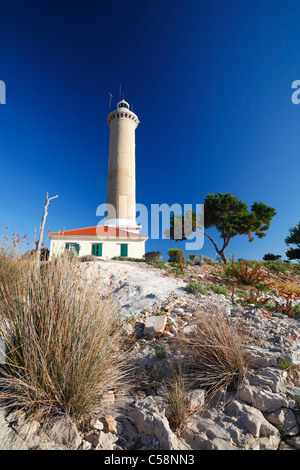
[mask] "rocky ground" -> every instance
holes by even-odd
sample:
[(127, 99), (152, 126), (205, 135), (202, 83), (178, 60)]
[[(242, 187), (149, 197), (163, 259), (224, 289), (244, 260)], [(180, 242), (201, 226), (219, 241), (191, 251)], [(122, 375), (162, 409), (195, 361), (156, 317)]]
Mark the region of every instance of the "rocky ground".
[[(232, 281), (221, 277), (219, 266), (186, 266), (184, 273), (179, 275), (169, 266), (168, 270), (158, 269), (143, 263), (116, 261), (81, 263), (82, 277), (101, 284), (104, 293), (109, 292), (120, 305), (126, 321), (127, 332), (133, 347), (131, 354), (138, 373), (137, 385), (129, 396), (121, 397), (112, 391), (103, 397), (103, 407), (97, 419), (88, 420), (79, 430), (67, 417), (57, 418), (45, 429), (36, 421), (27, 424), (21, 412), (0, 413), (0, 448), (36, 449), (157, 450), (161, 449), (188, 450), (300, 450), (300, 319), (288, 316), (279, 308), (269, 309), (266, 305), (286, 305), (288, 297), (293, 306), (300, 304), (299, 294), (286, 291), (278, 285), (283, 276), (269, 271), (269, 279), (273, 284), (270, 290), (260, 294), (259, 300), (268, 297), (268, 302), (241, 305), (238, 286), (232, 287)], [(188, 395), (188, 418), (184, 425), (175, 430), (168, 419), (168, 392), (161, 379), (178, 353), (178, 337), (192, 334), (196, 318), (203, 312), (220, 312), (246, 333), (247, 339), (245, 347), (249, 365), (249, 372), (245, 381), (236, 392), (220, 390), (210, 401), (203, 389), (189, 390)], [(227, 286), (227, 295), (208, 290), (205, 295), (185, 292), (186, 283), (200, 281), (206, 284)], [(300, 286), (299, 276), (286, 272), (284, 282)]]

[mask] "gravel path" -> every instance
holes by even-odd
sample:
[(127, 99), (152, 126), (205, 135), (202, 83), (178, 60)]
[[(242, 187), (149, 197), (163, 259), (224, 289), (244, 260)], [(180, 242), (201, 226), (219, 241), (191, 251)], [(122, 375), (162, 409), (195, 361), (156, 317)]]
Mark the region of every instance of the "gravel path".
[(166, 299), (172, 292), (179, 293), (181, 292), (186, 283), (180, 279), (168, 277), (163, 270), (153, 267), (145, 263), (120, 261), (111, 261), (81, 263), (84, 265), (79, 267), (90, 282), (99, 282), (104, 291), (106, 290), (111, 292), (115, 301), (119, 303), (124, 316), (139, 315), (141, 311), (152, 306), (157, 302)]

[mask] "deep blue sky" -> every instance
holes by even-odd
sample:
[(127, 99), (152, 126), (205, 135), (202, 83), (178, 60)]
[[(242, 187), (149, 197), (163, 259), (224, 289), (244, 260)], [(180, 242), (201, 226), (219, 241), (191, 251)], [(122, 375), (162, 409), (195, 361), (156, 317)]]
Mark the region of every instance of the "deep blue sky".
[[(18, 1), (1, 1), (0, 22), (0, 79), (6, 82), (7, 104), (0, 106), (0, 157), (1, 161), (0, 192), (0, 228), (33, 237), (34, 228), (39, 227), (46, 193), (60, 197), (50, 203), (46, 229), (52, 231), (96, 225), (100, 219), (96, 215), (96, 206), (105, 202), (109, 131), (106, 121), (109, 107), (109, 91), (113, 96), (113, 106), (118, 102), (120, 82), (126, 100), (132, 104), (141, 122), (136, 132), (137, 202), (146, 204), (179, 203), (201, 204), (207, 193), (230, 192), (251, 206), (254, 201), (261, 201), (276, 208), (277, 213), (265, 238), (249, 243), (247, 237), (238, 237), (231, 241), (227, 251), (238, 257), (260, 259), (267, 252), (284, 255), (286, 237), (290, 228), (299, 221), (300, 105), (291, 104), (292, 82), (300, 79), (300, 2), (296, 0), (151, 0), (102, 1), (84, 0)], [(184, 248), (183, 244), (162, 240), (148, 240), (146, 251), (161, 250), (166, 256), (167, 249), (174, 246)], [(216, 253), (208, 240), (200, 253), (214, 257)]]

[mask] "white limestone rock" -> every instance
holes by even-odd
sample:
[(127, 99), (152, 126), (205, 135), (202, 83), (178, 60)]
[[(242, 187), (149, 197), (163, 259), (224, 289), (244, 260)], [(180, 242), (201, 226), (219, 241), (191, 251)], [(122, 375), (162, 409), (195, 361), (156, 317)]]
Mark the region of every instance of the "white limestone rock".
[(149, 335), (153, 337), (160, 336), (163, 332), (166, 325), (167, 320), (167, 316), (165, 315), (160, 315), (158, 316), (150, 316), (146, 318), (144, 329), (144, 335)]
[(278, 428), (282, 435), (287, 436), (291, 436), (299, 434), (299, 427), (295, 416), (292, 410), (285, 408), (281, 408), (272, 413), (266, 414), (266, 419), (272, 423)]

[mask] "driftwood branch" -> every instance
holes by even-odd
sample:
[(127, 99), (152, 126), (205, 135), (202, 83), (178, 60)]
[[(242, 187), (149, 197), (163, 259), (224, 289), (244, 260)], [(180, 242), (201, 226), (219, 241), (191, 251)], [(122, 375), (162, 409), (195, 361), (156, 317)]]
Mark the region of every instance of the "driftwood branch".
[(44, 230), (45, 225), (47, 216), (48, 214), (48, 206), (51, 200), (56, 198), (59, 196), (57, 195), (49, 198), (48, 193), (47, 191), (46, 199), (44, 207), (43, 215), (40, 227), (39, 238), (39, 239), (36, 245), (36, 251), (38, 252), (37, 257), (37, 262), (39, 266), (40, 253), (39, 253), (41, 249), (43, 240)]

